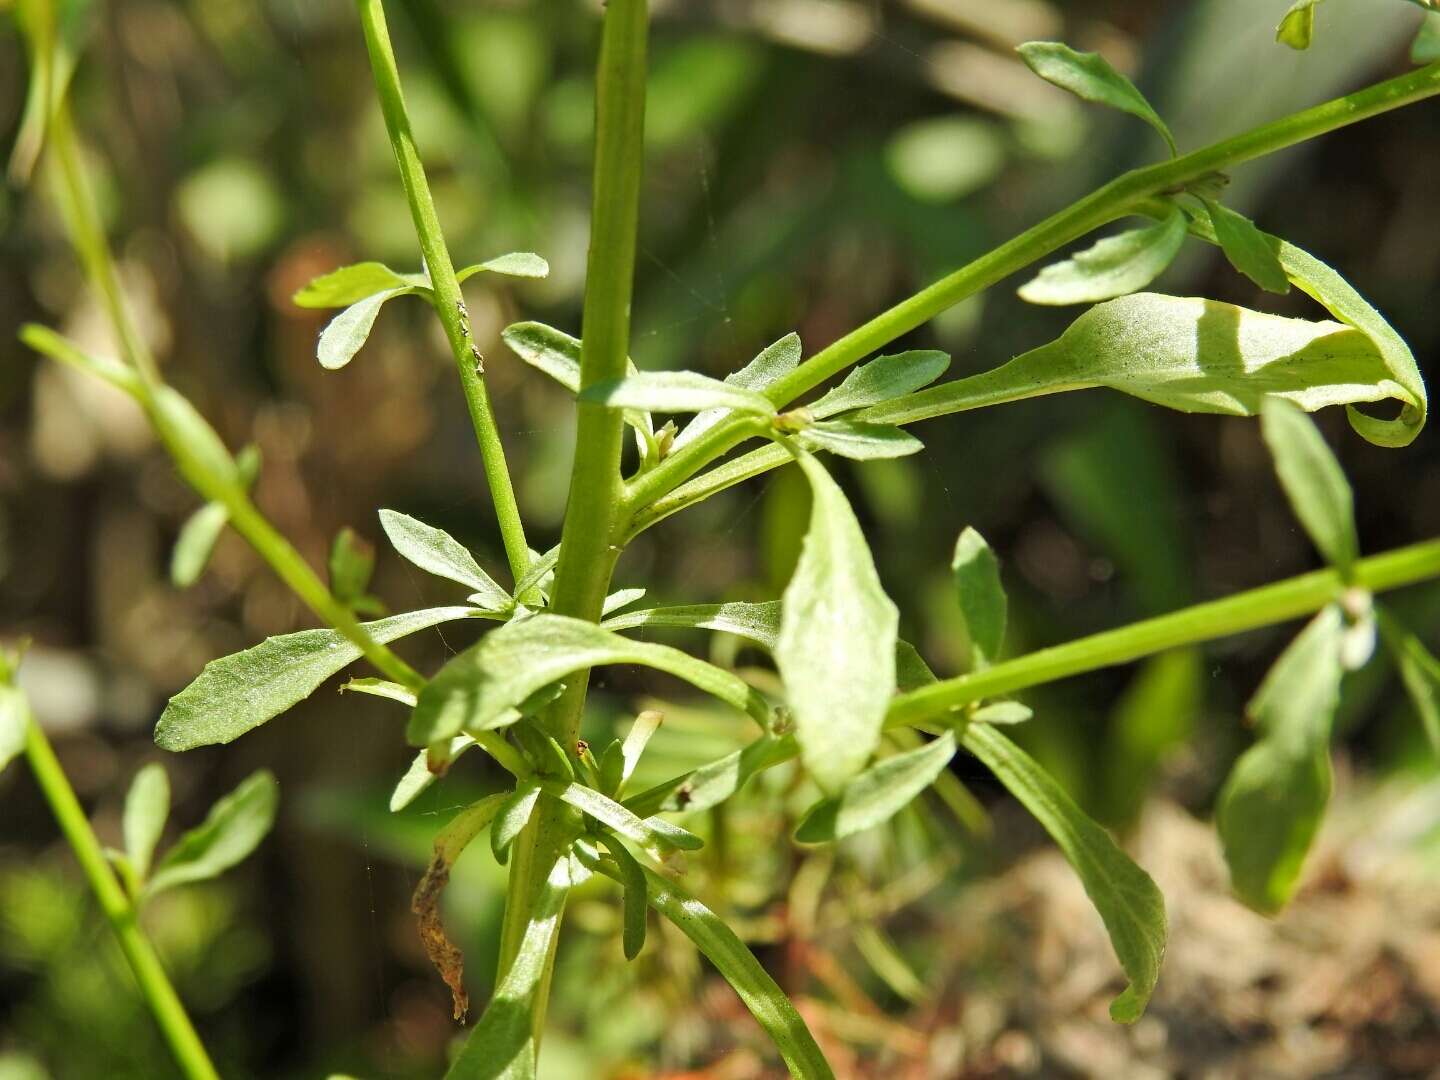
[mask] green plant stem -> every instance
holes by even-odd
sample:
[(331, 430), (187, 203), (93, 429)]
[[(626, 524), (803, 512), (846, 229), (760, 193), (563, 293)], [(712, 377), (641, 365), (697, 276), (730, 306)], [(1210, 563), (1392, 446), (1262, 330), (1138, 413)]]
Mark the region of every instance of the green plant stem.
[(86, 816), (50, 744), (34, 717), (27, 716), (25, 754), (36, 780), (112, 928), (141, 993), (186, 1080), (219, 1080), (219, 1076), (156, 952), (139, 925), (136, 910), (107, 861)]
[(408, 118), (381, 0), (356, 0), (381, 108), (434, 294), (434, 303), (452, 351), (475, 432), (513, 579), (518, 582), (529, 567), (530, 558), (523, 525), (483, 375), (483, 360), (472, 340), (460, 288)]
[[(1337, 571), (1328, 568), (1035, 652), (977, 672), (938, 682), (896, 697), (887, 712), (887, 725), (911, 726), (965, 704), (1135, 660), (1161, 651), (1253, 630), (1308, 615), (1337, 599), (1347, 586)], [(1440, 543), (1437, 539), (1363, 559), (1354, 564), (1353, 585), (1374, 591), (1385, 591), (1440, 576)]]
[(49, 138), (59, 170), (58, 197), (74, 244), (89, 280), (98, 291), (126, 362), (139, 374), (138, 395), (161, 439), (183, 476), (204, 498), (225, 504), (232, 524), (291, 590), (319, 617), (359, 647), (367, 660), (387, 677), (416, 690), (425, 680), (390, 649), (372, 639), (347, 606), (340, 603), (296, 550), (256, 508), (242, 488), (226, 477), (216, 476), (160, 418), (154, 396), (163, 385), (156, 362), (130, 316), (88, 180), (66, 104), (62, 100), (53, 111)]
[[(795, 371), (771, 385), (764, 393), (778, 406), (786, 405), (825, 380), (953, 306), (1109, 222), (1136, 212), (1149, 198), (1180, 189), (1204, 177), (1360, 121), (1440, 93), (1440, 67), (1437, 63), (1286, 117), (1202, 149), (1159, 164), (1132, 170), (867, 322), (802, 363)], [(733, 418), (718, 424), (668, 459), (631, 482), (626, 492), (626, 513), (633, 513), (657, 501), (746, 438), (743, 421)]]
[[(646, 0), (610, 0), (606, 6), (597, 73), (596, 130), (591, 230), (582, 329), (580, 388), (626, 374), (643, 155), (648, 15)], [(560, 614), (598, 622), (618, 552), (615, 534), (623, 486), (620, 469), (624, 432), (622, 410), (582, 402), (578, 407), (577, 443), (550, 610)], [(555, 859), (565, 857), (574, 838), (574, 812), (553, 798), (544, 798), (514, 846), (500, 949), (499, 979), (510, 969)], [(586, 673), (568, 679), (566, 691), (545, 714), (546, 728), (569, 753), (574, 753), (587, 690)], [(546, 962), (546, 984), (531, 1018), (538, 1047), (554, 954)]]

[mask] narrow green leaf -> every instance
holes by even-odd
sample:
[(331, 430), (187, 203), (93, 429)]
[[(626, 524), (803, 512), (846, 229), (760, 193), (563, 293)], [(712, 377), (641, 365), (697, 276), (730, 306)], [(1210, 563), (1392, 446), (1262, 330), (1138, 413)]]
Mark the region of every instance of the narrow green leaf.
[(1379, 613), (1379, 625), (1386, 644), (1397, 665), (1403, 684), (1419, 718), (1433, 752), (1440, 759), (1440, 663), (1417, 636), (1400, 624), (1389, 612), (1382, 609)]
[(513, 722), (511, 711), (533, 693), (577, 671), (610, 664), (640, 664), (668, 672), (767, 723), (770, 711), (763, 698), (739, 677), (667, 646), (635, 642), (583, 620), (543, 613), (522, 621), (507, 623), (446, 664), (422, 691), (407, 732), (412, 745), (427, 745), (465, 730), (480, 731)]
[(597, 774), (598, 788), (602, 793), (613, 799), (619, 799), (625, 775), (625, 759), (623, 742), (618, 739), (612, 739), (607, 745), (598, 760)]
[(607, 616), (640, 600), (646, 595), (646, 588), (630, 588), (616, 591), (605, 598), (602, 608), (602, 616)]
[(529, 821), (540, 794), (539, 784), (532, 782), (521, 782), (500, 808), (491, 829), (491, 841), (492, 851), (497, 862), (503, 865), (507, 860), (510, 847)]
[(490, 272), (515, 277), (538, 279), (547, 277), (550, 269), (547, 261), (537, 254), (526, 252), (516, 252), (499, 256), (479, 264), (474, 264), (457, 271), (457, 281), (462, 282), (481, 272)]
[[(335, 630), (314, 629), (267, 639), (253, 648), (209, 662), (191, 684), (169, 701), (155, 729), (155, 742), (163, 749), (176, 751), (230, 742), (310, 696), (324, 681), (361, 657), (361, 651)], [(412, 612), (361, 625), (382, 645), (447, 621), (475, 617), (475, 609), (467, 607), (445, 607)]]
[(148, 876), (155, 848), (162, 834), (170, 810), (170, 790), (167, 774), (161, 765), (152, 762), (141, 768), (135, 776), (127, 793), (122, 820), (125, 854), (134, 873), (141, 882)]
[(375, 554), (373, 546), (361, 539), (349, 526), (340, 529), (332, 542), (328, 563), (328, 572), (331, 590), (335, 597), (343, 603), (349, 605), (363, 598), (371, 580), (375, 564)]
[(1329, 740), (1343, 673), (1340, 655), (1345, 620), (1338, 606), (1332, 604), (1319, 613), (1276, 662), (1248, 707), (1261, 732), (1261, 739), (1241, 756), (1224, 784), (1217, 801), (1216, 821), (1235, 892), (1246, 904), (1263, 913), (1276, 913), (1290, 898), (1328, 802), (1331, 783)]
[(201, 825), (185, 833), (159, 863), (146, 888), (146, 894), (151, 895), (178, 885), (214, 878), (243, 860), (252, 853), (272, 827), (278, 802), (278, 783), (269, 771), (261, 770), (254, 773), (228, 794), (215, 803)]
[(392, 700), (412, 708), (416, 705), (416, 695), (414, 691), (398, 683), (374, 677), (351, 678), (340, 688), (342, 692), (351, 691)]
[(525, 927), (515, 959), (446, 1075), (447, 1080), (534, 1080), (536, 1064), (533, 1016), (543, 987), (548, 984), (549, 959), (568, 892), (575, 880), (576, 870), (570, 855), (563, 856), (550, 868), (544, 888), (538, 891), (524, 915)]
[(663, 721), (663, 714), (653, 710), (646, 710), (639, 714), (626, 735), (621, 746), (622, 767), (620, 781), (615, 788), (615, 792), (618, 796), (632, 776), (651, 738)]
[[(746, 390), (761, 391), (777, 380), (787, 375), (797, 367), (802, 355), (801, 338), (792, 332), (766, 348), (744, 367), (726, 376), (723, 382)], [(673, 449), (679, 449), (716, 424), (728, 414), (728, 409), (713, 409), (700, 412), (676, 436), (672, 445)]]
[(959, 536), (952, 560), (952, 573), (957, 600), (969, 640), (971, 670), (978, 670), (996, 661), (1003, 644), (1008, 614), (1008, 601), (1000, 578), (998, 559), (984, 538), (974, 528), (966, 527)]
[(876, 424), (855, 420), (843, 420), (817, 422), (806, 427), (797, 435), (797, 441), (808, 450), (821, 450), (852, 460), (892, 459), (916, 453), (924, 448), (920, 440), (896, 426)]
[[(415, 757), (406, 772), (393, 790), (389, 803), (389, 810), (393, 813), (401, 811), (407, 807), (439, 778), (429, 767), (427, 751), (421, 751)], [(460, 735), (450, 741), (446, 754), (447, 761), (452, 763), (477, 743), (470, 736)]]
[(1315, 14), (1314, 9), (1319, 0), (1295, 0), (1282, 19), (1276, 30), (1276, 41), (1299, 51), (1307, 50), (1313, 42)]
[[(799, 1013), (760, 963), (723, 920), (679, 885), (645, 868), (649, 904), (687, 936), (728, 982), (773, 1041), (795, 1080), (833, 1080), (833, 1074)], [(576, 849), (586, 864), (619, 880), (619, 870), (590, 857), (582, 843)]]
[(47, 327), (28, 322), (20, 330), (19, 337), (23, 344), (44, 356), (101, 379), (138, 400), (142, 392), (142, 385), (138, 375), (129, 367), (116, 359), (91, 355), (81, 350), (66, 338)]
[(1027, 302), (1044, 305), (1062, 305), (1098, 302), (1133, 293), (1147, 286), (1171, 264), (1182, 246), (1187, 233), (1187, 219), (1178, 207), (1172, 206), (1166, 216), (1155, 224), (1102, 239), (1088, 249), (1043, 269), (1038, 276), (1019, 289), (1018, 295)]
[(577, 397), (580, 402), (665, 413), (700, 412), (718, 408), (769, 417), (775, 415), (776, 407), (761, 394), (690, 371), (639, 372), (617, 380), (608, 380), (587, 388)]
[(1411, 45), (1410, 58), (1414, 64), (1423, 66), (1440, 60), (1440, 13), (1432, 12), (1426, 14), (1419, 30)]
[(793, 736), (779, 737), (767, 734), (752, 742), (742, 749), (649, 789), (625, 800), (625, 805), (638, 816), (647, 817), (659, 812), (697, 812), (709, 809), (725, 801), (742, 788), (749, 778), (766, 769), (796, 756), (797, 746)]
[(814, 492), (810, 522), (798, 565), (784, 593), (781, 626), (774, 654), (795, 716), (797, 735), (805, 767), (826, 792), (836, 793), (846, 780), (861, 770), (877, 746), (889, 700), (895, 690), (898, 611), (881, 586), (865, 537), (842, 491), (823, 466), (803, 451), (797, 458)]
[(4, 770), (12, 760), (24, 752), (27, 736), (27, 726), (31, 721), (27, 702), (23, 693), (16, 687), (0, 679), (0, 771)]
[(683, 605), (634, 611), (608, 617), (602, 624), (606, 629), (617, 631), (630, 629), (662, 627), (679, 629), (698, 628), (731, 633), (756, 643), (773, 652), (779, 634), (781, 603), (772, 601), (758, 603), (738, 602), (702, 605)]
[(548, 375), (573, 394), (578, 394), (580, 386), (579, 340), (552, 327), (536, 322), (522, 322), (507, 327), (501, 334), (502, 340), (524, 362)]
[(386, 302), (397, 297), (422, 293), (422, 286), (406, 285), (370, 295), (350, 305), (328, 323), (320, 335), (317, 346), (317, 357), (321, 365), (328, 370), (339, 370), (350, 362), (368, 338), (380, 310)]
[(1008, 726), (1027, 722), (1033, 718), (1033, 710), (1020, 702), (1010, 701), (1001, 701), (985, 705), (976, 710), (970, 718), (972, 723), (983, 723), (995, 726)]
[(408, 287), (412, 284), (403, 276), (379, 262), (368, 261), (339, 268), (314, 279), (294, 294), (293, 301), (297, 306), (305, 308), (324, 308), (347, 307), (377, 294)]
[(1110, 1005), (1110, 1015), (1116, 1022), (1132, 1023), (1142, 1016), (1157, 981), (1165, 952), (1167, 932), (1164, 899), (1152, 879), (1116, 845), (1108, 833), (1086, 815), (1048, 772), (996, 729), (985, 725), (968, 726), (961, 742), (977, 756), (1046, 829), (1077, 873), (1091, 901), (1099, 913), (1130, 985)]
[(626, 807), (583, 785), (551, 779), (542, 779), (537, 782), (545, 793), (570, 805), (619, 834), (643, 846), (654, 848), (684, 850), (697, 850), (703, 846), (703, 840), (691, 833), (660, 818), (641, 819)]
[(1265, 403), (1262, 414), (1262, 432), (1292, 509), (1322, 556), (1343, 575), (1348, 573), (1360, 552), (1354, 517), (1352, 491), (1341, 467), (1316, 425), (1299, 408), (1284, 400), (1276, 399)]
[(1030, 42), (1019, 46), (1017, 50), (1026, 64), (1041, 78), (1088, 101), (1121, 110), (1143, 120), (1163, 137), (1173, 157), (1178, 153), (1175, 141), (1167, 126), (1132, 82), (1117, 71), (1098, 53), (1081, 53), (1059, 42)]
[(243, 490), (238, 467), (219, 435), (187, 399), (168, 386), (158, 386), (153, 392), (151, 418), (162, 440), (175, 458), (178, 471), (196, 489), (209, 492), (218, 484)]
[(618, 869), (623, 887), (623, 952), (627, 960), (634, 960), (643, 949), (647, 931), (647, 911), (648, 887), (642, 866), (621, 842), (607, 838), (605, 845)]
[(1290, 282), (1279, 260), (1276, 243), (1268, 240), (1250, 219), (1212, 200), (1206, 199), (1204, 203), (1209, 215), (1217, 239), (1227, 259), (1234, 268), (1265, 290), (1279, 294), (1289, 294)]
[(938, 379), (950, 366), (949, 354), (934, 350), (916, 350), (877, 358), (852, 370), (843, 381), (806, 408), (814, 418), (822, 419), (841, 413), (878, 404), (921, 389)]
[(547, 593), (553, 580), (554, 571), (559, 555), (559, 544), (541, 556), (531, 551), (531, 562), (529, 568), (516, 584), (515, 596), (523, 597), (533, 589), (538, 589), (543, 593)]
[(187, 588), (198, 580), (209, 560), (215, 546), (229, 519), (229, 512), (223, 504), (211, 502), (204, 505), (193, 514), (182, 527), (173, 550), (170, 567), (171, 582), (177, 588)]
[(807, 844), (827, 843), (878, 825), (890, 819), (933, 783), (952, 759), (956, 750), (954, 734), (949, 732), (917, 749), (886, 758), (850, 779), (837, 795), (822, 800), (811, 808), (795, 830), (795, 840)]
[(379, 513), (382, 527), (398, 553), (418, 567), (432, 574), (460, 583), (476, 590), (479, 605), (487, 610), (504, 611), (514, 606), (514, 601), (478, 564), (470, 552), (445, 532), (409, 516), (383, 508)]

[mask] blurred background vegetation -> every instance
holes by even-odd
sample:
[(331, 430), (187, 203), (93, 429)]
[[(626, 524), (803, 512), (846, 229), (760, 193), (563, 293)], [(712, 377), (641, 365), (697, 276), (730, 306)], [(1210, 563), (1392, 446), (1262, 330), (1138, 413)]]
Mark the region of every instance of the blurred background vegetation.
[[(1247, 738), (1240, 711), (1286, 632), (1277, 629), (1037, 691), (1025, 740), (1087, 807), (1130, 837), (1171, 900), (1175, 945), (1150, 1017), (1135, 1030), (1110, 1027), (1102, 1008), (1118, 972), (1075, 885), (972, 763), (947, 787), (883, 829), (815, 854), (787, 841), (806, 791), (779, 769), (703, 824), (711, 844), (689, 867), (694, 886), (736, 923), (794, 996), (843, 1076), (1423, 1076), (1440, 1056), (1440, 904), (1427, 892), (1440, 787), (1408, 706), (1377, 663), (1348, 682), (1343, 717), (1346, 788), (1297, 909), (1271, 924), (1230, 902), (1205, 820), (1218, 780)], [(1312, 52), (1295, 55), (1271, 40), (1288, 0), (657, 0), (634, 348), (639, 364), (726, 373), (793, 328), (811, 350), (1121, 170), (1164, 152), (1144, 125), (1080, 106), (1027, 73), (1010, 50), (1024, 39), (1063, 38), (1133, 74), (1187, 148), (1403, 69), (1419, 12), (1405, 5), (1334, 0)], [(458, 599), (385, 549), (374, 510), (391, 506), (448, 529), (497, 571), (504, 560), (446, 347), (423, 305), (389, 305), (361, 356), (341, 373), (322, 372), (312, 349), (324, 317), (288, 302), (310, 276), (361, 258), (417, 268), (411, 224), (373, 95), (352, 5), (342, 0), (121, 0), (98, 4), (74, 97), (131, 299), (171, 378), (236, 447), (253, 440), (265, 455), (256, 500), (318, 567), (342, 526), (377, 544), (376, 594), (394, 611)], [(0, 637), (33, 636), (26, 685), (104, 839), (115, 840), (125, 785), (156, 752), (148, 734), (161, 705), (209, 660), (310, 618), (236, 536), (225, 535), (202, 582), (178, 593), (166, 578), (170, 544), (194, 504), (127, 399), (21, 350), (14, 329), (36, 319), (107, 352), (105, 323), (70, 254), (42, 177), (0, 187)], [(181, 828), (259, 764), (280, 775), (282, 819), (258, 856), (222, 881), (169, 893), (146, 919), (226, 1077), (434, 1077), (455, 1034), (445, 988), (428, 968), (407, 905), (436, 826), (503, 778), (472, 754), (407, 813), (387, 814), (387, 794), (409, 760), (393, 704), (327, 691), (231, 747), (167, 757)], [(911, 638), (940, 672), (955, 670), (948, 553), (962, 525), (979, 527), (1003, 557), (1017, 652), (1311, 568), (1316, 560), (1283, 504), (1253, 422), (1176, 415), (1096, 391), (923, 424), (925, 456), (840, 464)], [(546, 282), (472, 281), (466, 297), (535, 546), (557, 540), (574, 429), (566, 395), (505, 353), (498, 331), (523, 316), (577, 332), (586, 247), (596, 4), (579, 0), (390, 0), (408, 101), (454, 255), (463, 264), (519, 248), (550, 259)], [(173, 1070), (39, 795), (18, 765), (0, 781), (0, 1079), (168, 1077)], [(1232, 203), (1338, 267), (1389, 315), (1426, 368), (1439, 349), (1440, 212), (1434, 199), (1440, 108), (1422, 104), (1240, 170)], [(660, 933), (635, 965), (621, 962), (615, 896), (596, 882), (571, 903), (544, 1066), (548, 1077), (770, 1076), (776, 1067), (739, 1004), (683, 942)], [(807, 489), (783, 470), (645, 533), (621, 565), (616, 586), (648, 585), (653, 602), (776, 598), (797, 556)], [(1440, 452), (1432, 435), (1401, 451), (1371, 448), (1322, 416), (1357, 487), (1362, 538), (1371, 551), (1440, 534)], [(1055, 335), (1074, 313), (1024, 307), (1007, 284), (948, 313), (904, 344), (947, 349), (959, 374), (983, 369)], [(504, 881), (486, 851), (461, 861), (446, 907), (478, 1001), (488, 992)], [(647, 765), (658, 778), (735, 746), (732, 718), (672, 704)], [(1207, 248), (1170, 269), (1159, 287), (1298, 314), (1305, 298), (1262, 298)], [(18, 131), (27, 69), (12, 19), (0, 21), (0, 132)], [(592, 730), (614, 731), (650, 688), (633, 670), (601, 677)], [(469, 643), (468, 630), (448, 627), (407, 640), (403, 652), (428, 669)], [(1430, 642), (1440, 628), (1440, 592), (1415, 590), (1396, 601)], [(703, 636), (693, 642), (745, 667), (761, 658)]]

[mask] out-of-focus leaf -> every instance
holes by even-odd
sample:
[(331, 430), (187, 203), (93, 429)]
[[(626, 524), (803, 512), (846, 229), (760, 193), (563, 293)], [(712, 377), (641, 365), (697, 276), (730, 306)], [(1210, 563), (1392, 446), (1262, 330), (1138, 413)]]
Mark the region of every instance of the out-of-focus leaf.
[(1379, 614), (1379, 625), (1387, 646), (1394, 659), (1409, 697), (1421, 722), (1433, 752), (1440, 758), (1440, 663), (1417, 636), (1408, 630), (1383, 608)]
[(482, 263), (471, 265), (457, 271), (457, 280), (462, 282), (479, 273), (490, 272), (515, 277), (538, 279), (547, 277), (550, 269), (547, 261), (537, 254), (526, 252), (516, 252), (499, 256)]
[(237, 489), (243, 488), (236, 462), (215, 430), (186, 398), (168, 386), (157, 386), (153, 393), (151, 418), (165, 444), (175, 458), (178, 470), (191, 486), (210, 494), (219, 485)]
[(821, 450), (852, 460), (892, 459), (916, 453), (924, 448), (920, 440), (895, 426), (843, 419), (832, 421), (822, 421), (807, 426), (797, 436), (797, 441), (808, 450)]
[(1308, 49), (1313, 41), (1315, 14), (1315, 6), (1321, 0), (1295, 0), (1282, 19), (1276, 30), (1276, 41), (1284, 44), (1293, 49), (1302, 51)]
[(379, 513), (382, 527), (398, 553), (418, 567), (428, 572), (475, 589), (479, 606), (490, 611), (504, 611), (513, 607), (514, 601), (477, 563), (471, 553), (447, 533), (409, 516), (383, 508)]
[(1225, 783), (1217, 800), (1216, 821), (1235, 892), (1248, 906), (1270, 915), (1283, 907), (1294, 892), (1304, 860), (1320, 824), (1330, 794), (1331, 776), (1329, 741), (1343, 673), (1339, 655), (1345, 622), (1338, 606), (1332, 604), (1319, 613), (1276, 662), (1248, 707), (1261, 731), (1261, 739), (1240, 757)]
[(1265, 402), (1262, 414), (1262, 432), (1292, 509), (1322, 556), (1343, 574), (1347, 574), (1360, 552), (1353, 510), (1353, 493), (1341, 467), (1316, 425), (1298, 408), (1283, 399)]
[(775, 406), (761, 394), (693, 372), (675, 371), (671, 372), (640, 372), (621, 379), (605, 381), (585, 389), (577, 399), (583, 402), (662, 413), (703, 412), (712, 409), (723, 409), (762, 416), (775, 415)]
[(1110, 1015), (1117, 1022), (1132, 1023), (1142, 1016), (1157, 981), (1165, 951), (1167, 934), (1164, 899), (1153, 880), (1116, 845), (1108, 833), (1087, 816), (1050, 774), (997, 730), (985, 725), (971, 725), (962, 738), (964, 746), (977, 756), (1046, 829), (1074, 868), (1103, 921), (1116, 954), (1129, 981), (1128, 988), (1111, 1003)]
[(1287, 294), (1290, 290), (1290, 282), (1279, 260), (1276, 248), (1254, 224), (1250, 219), (1212, 200), (1206, 199), (1205, 204), (1217, 239), (1227, 259), (1234, 268), (1265, 290), (1279, 294)]
[(815, 418), (823, 419), (840, 413), (875, 405), (918, 390), (935, 381), (948, 369), (950, 362), (949, 354), (934, 350), (917, 350), (877, 358), (852, 370), (843, 381), (805, 409)]
[[(155, 742), (164, 749), (176, 751), (229, 742), (283, 712), (312, 693), (326, 680), (362, 656), (360, 649), (335, 630), (315, 629), (271, 638), (247, 650), (209, 662), (193, 682), (169, 701), (155, 729)], [(476, 616), (475, 609), (464, 606), (420, 610), (361, 625), (378, 642), (383, 644), (442, 623)]]
[(0, 679), (0, 771), (4, 770), (8, 763), (24, 751), (27, 735), (27, 726), (31, 721), (27, 702), (22, 692), (5, 679)]
[(1059, 42), (1031, 42), (1019, 46), (1017, 50), (1026, 64), (1041, 78), (1088, 101), (1117, 109), (1142, 119), (1164, 138), (1173, 156), (1178, 153), (1174, 139), (1167, 126), (1132, 82), (1118, 72), (1100, 54), (1078, 52)]
[(987, 666), (996, 659), (1003, 644), (1008, 614), (1008, 602), (999, 573), (999, 563), (993, 551), (977, 530), (967, 526), (958, 538), (951, 565), (956, 597), (969, 640), (971, 670), (977, 670)]
[(146, 894), (151, 895), (178, 885), (214, 878), (248, 857), (269, 831), (273, 823), (278, 802), (278, 783), (268, 770), (259, 770), (214, 804), (202, 825), (185, 833), (161, 860), (146, 887)]
[(127, 793), (122, 820), (125, 853), (136, 876), (142, 881), (148, 876), (155, 848), (162, 834), (170, 809), (170, 789), (167, 775), (163, 767), (157, 763), (148, 763), (137, 772)]
[[(790, 333), (766, 348), (744, 367), (726, 376), (723, 382), (745, 390), (762, 391), (772, 383), (788, 374), (797, 367), (803, 350), (798, 334)], [(712, 427), (728, 414), (727, 408), (701, 411), (676, 436), (672, 445), (674, 449), (678, 449)]]
[(183, 524), (172, 553), (170, 572), (172, 584), (178, 588), (187, 588), (198, 580), (209, 560), (215, 546), (229, 519), (228, 509), (221, 503), (209, 502), (199, 509)]
[(1061, 305), (1098, 302), (1133, 293), (1147, 286), (1169, 266), (1179, 251), (1187, 234), (1187, 220), (1179, 208), (1172, 206), (1166, 217), (1152, 225), (1111, 236), (1061, 262), (1045, 267), (1037, 276), (1019, 289), (1018, 295), (1027, 302), (1045, 305)]
[(767, 723), (770, 711), (763, 698), (739, 677), (669, 647), (630, 640), (583, 620), (542, 613), (523, 621), (507, 623), (452, 660), (422, 690), (407, 732), (412, 745), (428, 745), (466, 730), (479, 731), (515, 721), (514, 709), (532, 694), (574, 672), (608, 664), (635, 663), (668, 672)]
[(954, 756), (956, 746), (953, 734), (948, 733), (916, 749), (884, 759), (848, 780), (838, 794), (822, 800), (811, 808), (795, 830), (795, 839), (801, 843), (814, 844), (827, 843), (878, 825), (890, 819), (933, 783)]
[(328, 370), (337, 370), (347, 365), (367, 340), (381, 308), (389, 300), (422, 292), (422, 286), (404, 286), (373, 294), (353, 303), (332, 319), (323, 330), (317, 343), (317, 357), (321, 365)]
[(1185, 746), (1203, 706), (1205, 669), (1203, 654), (1198, 648), (1173, 650), (1156, 656), (1140, 668), (1115, 705), (1111, 715), (1109, 739), (1102, 756), (1105, 780), (1099, 787), (1103, 809), (1102, 818), (1116, 826), (1127, 825), (1136, 820), (1165, 755)]
[(414, 283), (382, 263), (369, 261), (339, 268), (314, 279), (295, 293), (292, 299), (297, 306), (305, 308), (324, 308), (347, 307), (380, 293), (410, 287)]
[(349, 526), (340, 529), (333, 540), (328, 561), (329, 580), (332, 593), (341, 602), (348, 605), (353, 604), (364, 597), (374, 571), (375, 555), (373, 547), (358, 536)]
[(80, 349), (67, 339), (49, 328), (39, 324), (27, 323), (20, 329), (19, 338), (23, 343), (40, 354), (99, 378), (139, 401), (142, 393), (142, 386), (138, 375), (127, 365), (111, 357), (93, 356)]
[(1418, 65), (1426, 65), (1440, 60), (1440, 13), (1430, 11), (1424, 18), (1411, 47), (1410, 56), (1412, 62)]
[(824, 790), (836, 794), (845, 781), (862, 769), (879, 742), (885, 711), (896, 684), (895, 654), (899, 613), (882, 588), (865, 537), (840, 487), (814, 458), (802, 452), (798, 459), (813, 491), (810, 523), (801, 557), (783, 598), (781, 626), (774, 653), (794, 715), (803, 764)]

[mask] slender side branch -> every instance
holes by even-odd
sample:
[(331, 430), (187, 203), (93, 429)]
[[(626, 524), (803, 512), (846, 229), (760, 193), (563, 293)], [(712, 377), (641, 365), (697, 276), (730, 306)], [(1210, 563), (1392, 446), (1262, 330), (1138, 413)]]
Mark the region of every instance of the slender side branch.
[[(1440, 93), (1440, 62), (1256, 128), (1242, 134), (1172, 160), (1128, 172), (1075, 203), (865, 323), (802, 363), (795, 371), (771, 385), (764, 393), (777, 405), (784, 406), (842, 370), (955, 305), (1107, 223), (1137, 211), (1148, 198), (1183, 187), (1203, 177)], [(738, 419), (720, 423), (628, 486), (626, 508), (631, 513), (651, 505), (745, 438)]]
[(156, 396), (164, 387), (155, 359), (136, 328), (125, 305), (115, 266), (86, 176), (66, 103), (57, 103), (50, 130), (50, 142), (59, 170), (58, 194), (67, 225), (89, 279), (100, 294), (126, 361), (139, 375), (139, 395), (161, 439), (185, 479), (206, 499), (224, 504), (230, 513), (230, 522), (310, 610), (360, 648), (367, 660), (387, 677), (416, 690), (424, 679), (394, 652), (370, 637), (347, 606), (340, 603), (289, 541), (260, 513), (240, 486), (213, 472), (188, 446), (155, 406)]
[(159, 958), (137, 922), (137, 912), (118, 881), (49, 742), (33, 716), (27, 716), (25, 754), (37, 782), (111, 926), (141, 993), (186, 1080), (219, 1080), (219, 1076)]
[(435, 297), (435, 305), (453, 354), (480, 450), (513, 580), (518, 582), (529, 566), (530, 558), (518, 505), (483, 377), (483, 360), (471, 337), (459, 285), (422, 164), (414, 142), (381, 0), (356, 0), (380, 104)]

